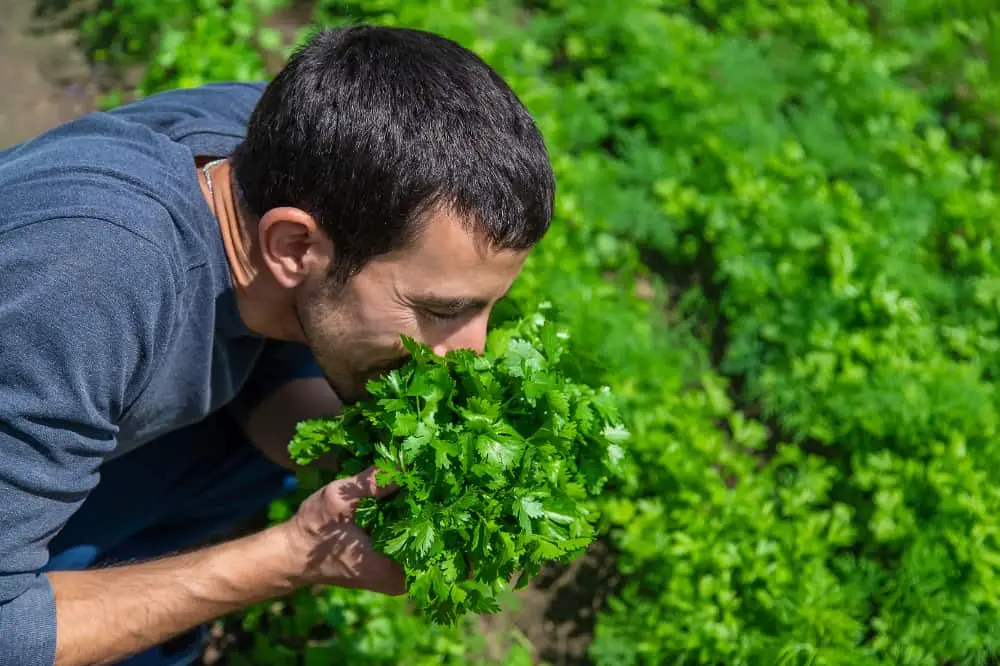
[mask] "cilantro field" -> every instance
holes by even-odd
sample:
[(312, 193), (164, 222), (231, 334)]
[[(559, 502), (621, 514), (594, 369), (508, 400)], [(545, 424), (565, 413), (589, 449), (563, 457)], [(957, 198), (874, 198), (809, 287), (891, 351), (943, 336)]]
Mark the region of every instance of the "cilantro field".
[[(216, 80), (266, 78), (308, 27), (362, 21), (435, 30), (475, 50), (508, 80), (534, 114), (552, 153), (559, 188), (554, 225), (495, 317), (498, 331), (541, 312), (566, 332), (565, 373), (573, 383), (608, 388), (622, 419), (618, 471), (590, 498), (596, 541), (570, 564), (544, 567), (525, 589), (499, 594), (500, 613), (464, 613), (456, 625), (432, 621), (425, 606), (439, 582), (427, 578), (412, 599), (317, 588), (229, 619), (208, 663), (393, 665), (590, 664), (601, 666), (981, 666), (1000, 663), (1000, 99), (996, 75), (1000, 11), (987, 2), (912, 0), (630, 0), (365, 0), (168, 0), (102, 0), (75, 24), (87, 54), (109, 76), (105, 102)], [(416, 513), (398, 547), (418, 559), (442, 549)], [(529, 498), (518, 519), (540, 519), (542, 509)], [(294, 501), (271, 507), (274, 521), (294, 510)]]

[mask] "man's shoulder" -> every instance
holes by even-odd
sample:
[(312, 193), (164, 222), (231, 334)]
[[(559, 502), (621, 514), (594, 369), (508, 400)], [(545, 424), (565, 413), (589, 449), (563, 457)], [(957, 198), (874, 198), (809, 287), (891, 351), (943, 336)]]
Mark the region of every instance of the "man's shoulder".
[(194, 155), (227, 155), (244, 139), (248, 121), (266, 83), (211, 83), (197, 88), (177, 89), (160, 92), (109, 110), (92, 112), (53, 128), (31, 139), (0, 151), (0, 186), (7, 187), (31, 179), (40, 173), (55, 177), (75, 173), (116, 176), (125, 181), (189, 175)]
[(140, 100), (129, 103), (107, 112), (109, 116), (144, 126), (176, 143), (187, 147), (196, 154), (217, 155), (229, 154), (237, 141), (241, 141), (253, 110), (266, 86), (266, 82), (218, 82), (191, 88), (178, 88), (157, 93)]
[(140, 228), (119, 224), (108, 218), (80, 216), (52, 217), (35, 219), (0, 231), (0, 323), (25, 309), (34, 320), (69, 326), (87, 322), (87, 307), (98, 309), (88, 315), (92, 318), (103, 317), (117, 321), (124, 336), (127, 325), (146, 326), (156, 323), (168, 325), (175, 312), (183, 284), (184, 266), (178, 262), (176, 253), (165, 251), (158, 239), (144, 236)]
[(17, 145), (0, 149), (0, 164), (27, 158), (41, 150), (68, 149), (90, 138), (100, 137), (110, 146), (133, 141), (177, 144), (196, 154), (227, 154), (243, 138), (251, 115), (267, 83), (262, 82), (217, 82), (195, 87), (164, 90), (110, 109), (91, 112), (53, 128)]
[(109, 221), (177, 256), (179, 262), (188, 264), (202, 262), (206, 236), (215, 232), (196, 178), (194, 156), (228, 154), (242, 140), (246, 124), (264, 84), (220, 83), (195, 88), (166, 91), (108, 111), (87, 114), (0, 153), (0, 235), (50, 219), (85, 219)]

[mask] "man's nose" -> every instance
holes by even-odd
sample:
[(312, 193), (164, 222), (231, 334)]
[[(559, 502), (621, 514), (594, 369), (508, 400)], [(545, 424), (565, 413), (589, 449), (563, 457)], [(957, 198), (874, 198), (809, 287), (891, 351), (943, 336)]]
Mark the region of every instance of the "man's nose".
[(443, 357), (450, 351), (458, 349), (470, 349), (480, 354), (484, 351), (487, 334), (487, 327), (489, 316), (488, 312), (484, 312), (464, 322), (458, 326), (448, 331), (442, 339), (432, 346), (434, 353)]

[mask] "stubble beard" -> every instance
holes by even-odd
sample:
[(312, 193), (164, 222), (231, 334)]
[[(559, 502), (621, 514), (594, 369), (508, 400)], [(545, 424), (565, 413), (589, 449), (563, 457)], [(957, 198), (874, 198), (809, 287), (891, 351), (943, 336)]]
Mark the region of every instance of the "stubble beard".
[[(338, 364), (333, 361), (317, 342), (316, 338), (312, 334), (313, 328), (310, 324), (310, 320), (303, 316), (300, 305), (297, 300), (292, 308), (300, 329), (317, 365), (326, 381), (344, 404), (348, 404), (356, 402), (366, 396), (360, 395), (350, 386), (351, 380), (349, 371), (345, 368), (343, 373), (338, 372)], [(346, 375), (338, 378), (339, 374)]]

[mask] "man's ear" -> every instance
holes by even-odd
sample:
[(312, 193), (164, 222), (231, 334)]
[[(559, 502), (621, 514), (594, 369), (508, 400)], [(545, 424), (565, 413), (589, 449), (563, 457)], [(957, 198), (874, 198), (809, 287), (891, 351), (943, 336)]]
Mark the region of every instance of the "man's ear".
[(269, 210), (258, 222), (258, 241), (262, 260), (280, 286), (287, 288), (295, 288), (311, 273), (318, 271), (324, 272), (328, 269), (332, 255), (332, 242), (313, 217), (303, 210), (292, 207), (280, 207)]

